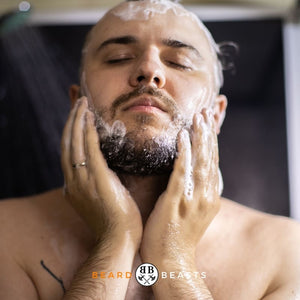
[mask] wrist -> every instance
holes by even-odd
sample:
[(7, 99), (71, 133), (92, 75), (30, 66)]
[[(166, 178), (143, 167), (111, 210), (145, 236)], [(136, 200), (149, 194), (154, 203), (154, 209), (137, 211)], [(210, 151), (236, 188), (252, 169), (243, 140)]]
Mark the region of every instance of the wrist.
[(125, 251), (128, 253), (136, 253), (139, 247), (140, 243), (140, 241), (135, 237), (127, 233), (112, 232), (108, 232), (104, 235), (103, 235), (97, 239), (96, 240), (95, 245), (95, 249), (97, 249), (97, 251), (103, 251), (111, 253), (122, 253)]
[(196, 258), (196, 254), (195, 249), (183, 248), (170, 247), (162, 248), (161, 249), (157, 247), (151, 248), (153, 247), (146, 247), (148, 248), (142, 246), (140, 251), (142, 260), (147, 262), (152, 263), (158, 267), (158, 266), (166, 269), (170, 268), (174, 269), (181, 268), (190, 268), (195, 265)]
[(132, 249), (136, 252), (139, 248), (141, 243), (142, 233), (142, 228), (137, 228), (133, 231), (119, 226), (112, 225), (97, 235), (96, 236), (96, 244), (100, 247), (104, 247), (106, 248), (119, 250), (125, 247), (128, 247), (128, 249)]
[(213, 299), (211, 293), (208, 288), (205, 282), (206, 272), (198, 270), (195, 263), (187, 263), (186, 261), (182, 262), (169, 264), (168, 261), (164, 261), (161, 265), (156, 265), (160, 273), (160, 277), (156, 284), (153, 286), (153, 290), (156, 300), (165, 299), (166, 292), (172, 298), (184, 298), (189, 294), (188, 298), (192, 300), (201, 299)]

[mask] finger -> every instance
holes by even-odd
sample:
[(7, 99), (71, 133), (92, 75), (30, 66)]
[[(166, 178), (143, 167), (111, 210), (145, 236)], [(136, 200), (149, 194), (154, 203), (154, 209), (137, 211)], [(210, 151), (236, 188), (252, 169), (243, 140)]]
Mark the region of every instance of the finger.
[(81, 100), (79, 98), (76, 103), (72, 109), (70, 113), (64, 128), (61, 141), (61, 162), (64, 175), (66, 180), (71, 180), (73, 175), (71, 156), (71, 146), (72, 130), (74, 119), (75, 118), (78, 106)]
[(217, 136), (215, 123), (214, 121), (214, 117), (212, 112), (213, 111), (209, 112), (209, 119), (210, 133), (211, 131), (210, 138), (210, 145), (211, 151), (210, 149), (211, 155), (210, 168), (211, 176), (216, 180), (217, 184), (215, 185), (218, 192), (218, 185), (219, 179), (218, 181), (219, 163), (219, 157), (218, 144), (218, 140)]
[[(107, 163), (100, 149), (99, 136), (95, 126), (95, 118), (93, 113), (88, 110), (86, 116), (85, 142), (85, 146), (87, 158), (89, 165), (88, 171), (90, 172), (89, 175), (92, 178), (101, 178), (101, 180), (97, 180), (96, 184), (98, 185), (99, 189), (108, 195), (110, 193), (114, 193), (118, 192), (114, 190), (114, 182), (116, 179), (116, 175), (108, 168)], [(105, 197), (104, 193), (102, 197)]]
[(167, 192), (172, 197), (173, 201), (179, 203), (180, 200), (184, 199), (191, 200), (193, 195), (193, 182), (192, 177), (191, 154), (191, 144), (189, 134), (184, 128), (179, 134), (178, 145), (178, 156), (175, 161), (174, 168), (168, 183)]
[(213, 138), (212, 145), (212, 157), (210, 171), (210, 176), (215, 183), (211, 190), (212, 196), (213, 197), (214, 196), (221, 195), (223, 189), (221, 185), (222, 184), (222, 180), (220, 180), (219, 160), (218, 148), (217, 135), (215, 129), (212, 132), (212, 140)]
[(77, 109), (72, 128), (71, 149), (71, 157), (73, 169), (73, 172), (81, 176), (81, 180), (87, 178), (87, 165), (83, 166), (80, 164), (87, 164), (84, 143), (84, 137), (85, 117), (87, 110), (87, 101), (86, 97), (83, 97)]
[(193, 127), (194, 131), (192, 145), (193, 161), (194, 173), (193, 175), (195, 187), (195, 194), (199, 196), (202, 200), (208, 198), (208, 194), (209, 190), (211, 184), (214, 184), (214, 180), (212, 183), (210, 176), (211, 171), (211, 167), (214, 156), (214, 149), (212, 149), (213, 132), (212, 127), (212, 123), (206, 109), (205, 111), (203, 109), (202, 114), (195, 114), (193, 121)]
[(206, 170), (208, 162), (207, 158), (209, 151), (209, 130), (207, 122), (206, 123), (207, 115), (204, 113), (196, 113), (193, 118), (193, 123), (192, 146), (192, 162), (194, 169), (196, 175), (198, 170)]

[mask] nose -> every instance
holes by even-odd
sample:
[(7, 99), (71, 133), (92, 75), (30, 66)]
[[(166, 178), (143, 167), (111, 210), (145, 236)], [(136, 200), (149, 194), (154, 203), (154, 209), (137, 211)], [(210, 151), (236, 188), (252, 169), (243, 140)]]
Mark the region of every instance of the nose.
[(166, 82), (165, 74), (164, 71), (163, 66), (157, 53), (153, 53), (156, 51), (150, 51), (142, 57), (138, 60), (130, 77), (129, 82), (132, 87), (136, 87), (139, 85), (152, 86), (156, 88), (163, 88)]

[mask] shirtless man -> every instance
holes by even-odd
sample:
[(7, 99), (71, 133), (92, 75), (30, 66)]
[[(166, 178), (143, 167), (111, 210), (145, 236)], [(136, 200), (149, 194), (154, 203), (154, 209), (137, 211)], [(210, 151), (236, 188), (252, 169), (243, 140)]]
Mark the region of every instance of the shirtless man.
[[(158, 299), (281, 300), (300, 299), (300, 225), (286, 218), (268, 215), (242, 206), (219, 196), (218, 156), (217, 137), (225, 114), (226, 99), (219, 91), (222, 80), (214, 42), (205, 28), (193, 15), (174, 2), (144, 1), (122, 3), (106, 14), (92, 30), (88, 37), (83, 53), (81, 87), (72, 86), (70, 93), (73, 107), (63, 133), (62, 146), (62, 165), (65, 177), (65, 187), (25, 199), (11, 199), (0, 203), (1, 236), (0, 259), (1, 264), (0, 299), (8, 300), (107, 299)], [(127, 279), (126, 272), (133, 272), (143, 262), (153, 263), (164, 275), (151, 287), (139, 286), (134, 275)]]

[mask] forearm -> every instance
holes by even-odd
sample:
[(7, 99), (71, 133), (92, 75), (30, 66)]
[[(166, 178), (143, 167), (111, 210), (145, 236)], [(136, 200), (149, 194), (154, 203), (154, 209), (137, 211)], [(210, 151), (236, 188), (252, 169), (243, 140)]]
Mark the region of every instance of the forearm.
[[(107, 299), (111, 300), (118, 299), (124, 299), (126, 294), (128, 283), (130, 279), (125, 276), (126, 272), (131, 272), (132, 265), (136, 250), (131, 241), (127, 240), (123, 240), (122, 242), (116, 240), (111, 243), (100, 243), (95, 246), (88, 258), (75, 275), (70, 287), (62, 300), (90, 300)], [(117, 278), (117, 272), (121, 272), (123, 278)], [(107, 278), (109, 273), (114, 275), (114, 278)], [(97, 271), (97, 278), (93, 278), (93, 273)], [(107, 274), (105, 278), (101, 278), (101, 274)]]
[(158, 264), (157, 266), (160, 271), (166, 272), (165, 279), (161, 277), (157, 283), (153, 287), (154, 294), (156, 300), (169, 299), (175, 299), (208, 300), (213, 300), (212, 295), (200, 274), (197, 270), (195, 266), (184, 266), (182, 265), (173, 267), (169, 264)]
[(192, 249), (185, 249), (179, 246), (173, 245), (173, 247), (169, 247), (159, 250), (159, 246), (155, 248), (159, 251), (151, 252), (147, 250), (143, 252), (143, 259), (154, 264), (160, 272), (160, 277), (157, 283), (153, 286), (153, 290), (156, 300), (171, 299), (213, 300), (212, 295), (203, 279), (202, 274), (197, 270), (195, 259), (195, 251)]

